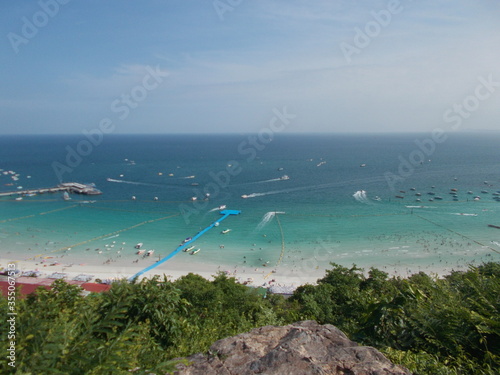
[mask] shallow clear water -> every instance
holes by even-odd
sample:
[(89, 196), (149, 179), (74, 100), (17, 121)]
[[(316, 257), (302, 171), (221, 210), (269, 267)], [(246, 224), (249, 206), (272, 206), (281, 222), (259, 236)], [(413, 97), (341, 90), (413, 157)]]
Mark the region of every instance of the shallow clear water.
[[(416, 140), (424, 140), (427, 135), (402, 135), (279, 135), (271, 143), (251, 145), (249, 135), (109, 136), (63, 175), (63, 181), (94, 182), (104, 195), (93, 197), (72, 195), (72, 201), (63, 201), (61, 194), (46, 194), (15, 201), (13, 197), (0, 199), (0, 250), (2, 256), (21, 259), (36, 256), (63, 256), (65, 261), (102, 263), (109, 259), (127, 263), (137, 259), (133, 245), (142, 241), (147, 249), (156, 249), (155, 255), (164, 256), (176, 248), (182, 239), (195, 234), (220, 216), (217, 207), (221, 205), (242, 211), (241, 215), (230, 217), (199, 239), (195, 245), (204, 251), (188, 259), (192, 262), (259, 267), (266, 263), (294, 268), (309, 260), (311, 267), (327, 267), (330, 261), (347, 265), (408, 268), (414, 271), (428, 267), (453, 267), (500, 258), (500, 231), (487, 225), (500, 225), (500, 202), (494, 201), (494, 193), (500, 190), (500, 135), (454, 134), (420, 162)], [(52, 166), (55, 161), (65, 165), (69, 147), (76, 149), (83, 136), (46, 136), (42, 137), (0, 137), (0, 191), (55, 186), (60, 181)], [(2, 172), (11, 170), (20, 175), (17, 181)], [(459, 190), (455, 201), (450, 193), (451, 188)], [(219, 234), (223, 228), (233, 229), (227, 235)], [(211, 195), (208, 201), (202, 200), (207, 191)], [(393, 186), (386, 180), (389, 173), (393, 182)], [(265, 214), (274, 211), (280, 212), (277, 216)], [(412, 156), (415, 163), (405, 164)], [(195, 203), (189, 200), (194, 196), (199, 197)], [(482, 200), (472, 200), (477, 194)]]

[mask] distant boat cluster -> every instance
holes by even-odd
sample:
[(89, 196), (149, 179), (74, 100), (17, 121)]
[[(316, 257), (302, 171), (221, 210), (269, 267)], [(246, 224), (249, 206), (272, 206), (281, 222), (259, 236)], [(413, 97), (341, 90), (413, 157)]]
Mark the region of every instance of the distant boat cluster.
[[(437, 195), (435, 190), (436, 186), (431, 186), (431, 190), (425, 193), (429, 197), (428, 200), (429, 202), (438, 201), (444, 200), (443, 196)], [(450, 188), (448, 193), (451, 197), (452, 201), (460, 201), (459, 190), (456, 188)], [(465, 200), (469, 202), (469, 197), (473, 196), (470, 200), (477, 201), (481, 200), (481, 195), (475, 195), (473, 191), (470, 190), (466, 192)], [(416, 198), (416, 202), (421, 202), (423, 196), (421, 192), (416, 192), (416, 188), (412, 187), (413, 188), (408, 189), (413, 193)], [(491, 194), (492, 198), (500, 203), (500, 189)], [(399, 192), (400, 194), (395, 195), (396, 198), (401, 199), (406, 199), (406, 190), (400, 190)], [(482, 189), (480, 194), (490, 194), (489, 190)], [(488, 181), (484, 181), (485, 185), (491, 186)]]

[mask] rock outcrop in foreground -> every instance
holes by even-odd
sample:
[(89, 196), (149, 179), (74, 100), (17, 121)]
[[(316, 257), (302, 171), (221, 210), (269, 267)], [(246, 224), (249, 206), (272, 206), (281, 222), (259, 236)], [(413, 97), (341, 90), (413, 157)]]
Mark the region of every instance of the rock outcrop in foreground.
[(255, 329), (249, 332), (215, 342), (210, 348), (209, 355), (197, 354), (188, 357), (189, 366), (179, 365), (176, 375), (248, 375), (252, 374), (281, 375), (303, 375), (307, 374), (330, 375), (336, 374), (363, 375), (411, 375), (407, 369), (393, 364), (377, 350), (371, 347), (360, 346), (347, 338), (345, 334), (332, 325), (320, 325), (313, 321), (304, 321), (281, 327), (268, 326)]

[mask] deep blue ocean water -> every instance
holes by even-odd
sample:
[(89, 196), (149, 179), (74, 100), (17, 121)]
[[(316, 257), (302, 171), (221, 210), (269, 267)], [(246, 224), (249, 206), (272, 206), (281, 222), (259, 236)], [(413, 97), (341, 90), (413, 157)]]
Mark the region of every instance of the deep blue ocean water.
[[(219, 217), (218, 206), (241, 210), (241, 215), (228, 218), (222, 225), (232, 231), (222, 236), (216, 228), (201, 238), (196, 245), (204, 250), (189, 260), (195, 262), (258, 267), (267, 261), (270, 266), (299, 267), (303, 261), (324, 269), (330, 261), (347, 265), (409, 268), (414, 271), (428, 267), (460, 267), (500, 258), (500, 229), (488, 228), (488, 224), (500, 225), (500, 203), (495, 198), (500, 189), (500, 134), (448, 134), (445, 142), (429, 144), (430, 134), (316, 135), (277, 135), (271, 142), (256, 135), (107, 135), (100, 144), (89, 147), (84, 136), (0, 136), (0, 192), (54, 186), (61, 182), (94, 183), (104, 194), (95, 197), (72, 195), (72, 200), (64, 201), (61, 194), (45, 194), (16, 201), (14, 197), (0, 198), (0, 251), (2, 256), (21, 259), (36, 255), (65, 255), (68, 261), (120, 259), (122, 263), (135, 261), (133, 244), (141, 242), (160, 256), (168, 254), (186, 237), (193, 235)], [(416, 144), (425, 140), (429, 148), (423, 150)], [(457, 198), (450, 195), (451, 189), (457, 189)]]

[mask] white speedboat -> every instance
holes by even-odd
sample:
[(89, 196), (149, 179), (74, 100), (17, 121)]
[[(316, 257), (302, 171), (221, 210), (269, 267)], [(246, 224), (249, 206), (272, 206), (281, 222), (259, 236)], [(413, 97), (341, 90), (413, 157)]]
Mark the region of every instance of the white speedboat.
[(183, 250), (184, 252), (188, 252), (194, 249), (195, 247), (196, 246), (192, 246), (188, 247)]
[(280, 179), (281, 180), (288, 180), (291, 178), (287, 175), (283, 175)]
[(199, 248), (191, 252), (191, 255), (194, 255), (198, 253), (201, 249)]
[(141, 249), (143, 245), (143, 243), (139, 243), (135, 245), (136, 250), (137, 249)]
[(152, 256), (155, 251), (156, 250), (148, 250), (146, 254), (148, 256)]
[(141, 249), (137, 251), (136, 254), (139, 255), (146, 253), (145, 252), (145, 250), (143, 249)]
[(230, 232), (232, 230), (230, 229), (225, 229), (221, 231), (221, 234), (226, 234)]

